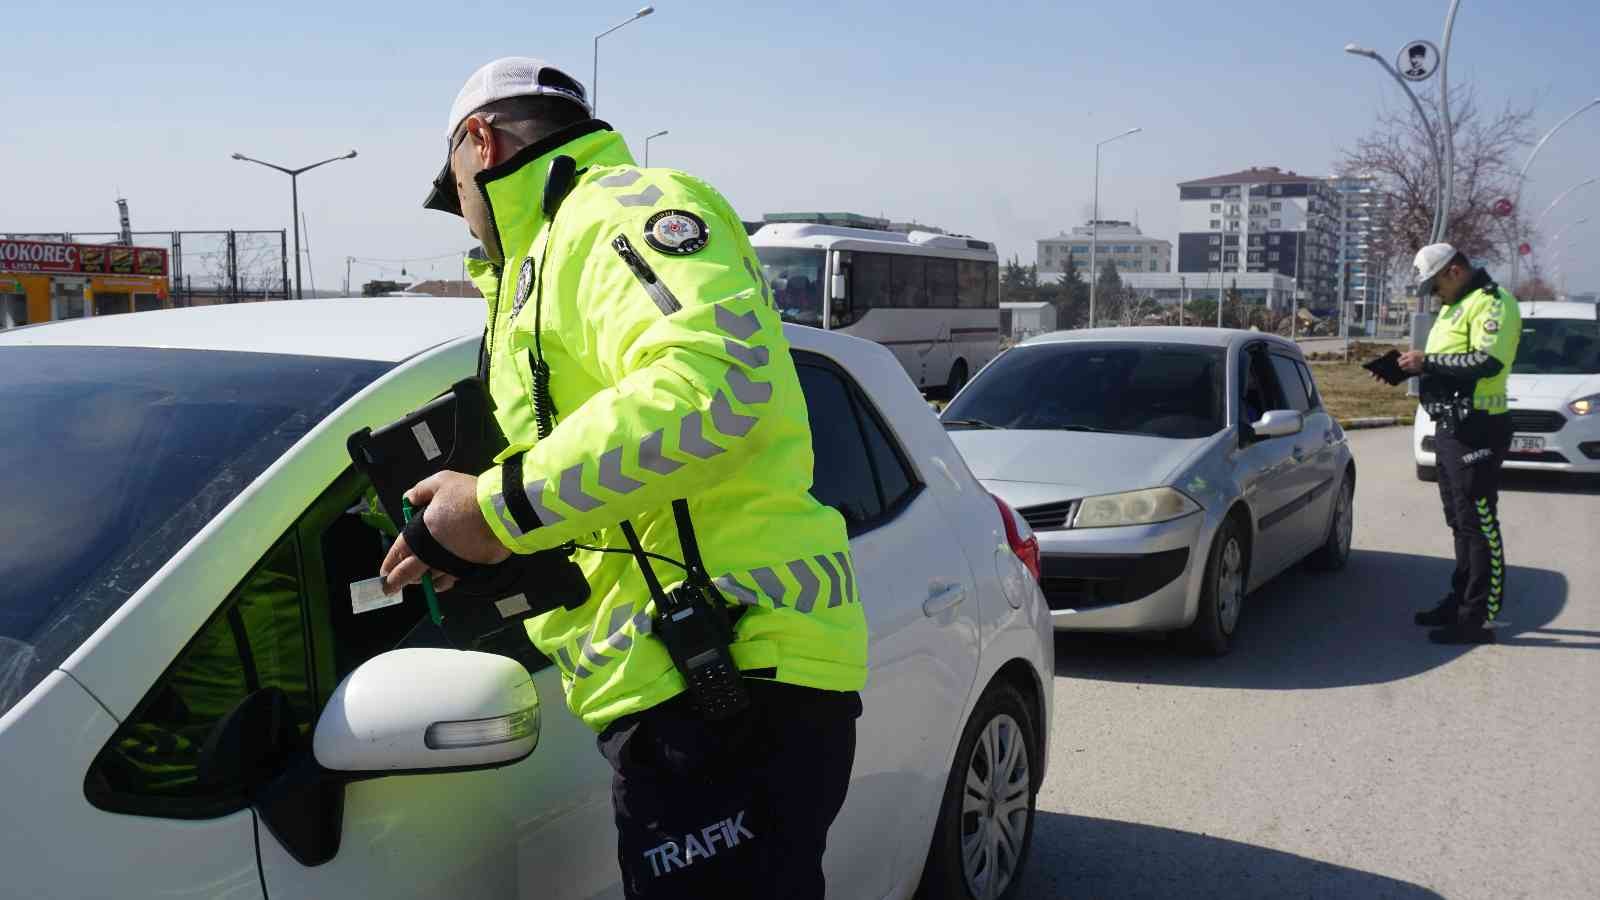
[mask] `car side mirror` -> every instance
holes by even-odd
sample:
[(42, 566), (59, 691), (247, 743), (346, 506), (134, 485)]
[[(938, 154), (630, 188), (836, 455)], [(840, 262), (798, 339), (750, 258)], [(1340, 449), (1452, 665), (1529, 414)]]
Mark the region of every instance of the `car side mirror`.
[(338, 686), (320, 716), (313, 739), (314, 760), (325, 769), (355, 777), (376, 777), (388, 774), (496, 768), (518, 762), (533, 752), (540, 736), (540, 703), (529, 672), (514, 660), (496, 654), (436, 648), (408, 648), (386, 652), (362, 664)]
[(1256, 438), (1261, 439), (1294, 435), (1300, 433), (1304, 426), (1304, 418), (1302, 413), (1296, 410), (1280, 409), (1266, 412), (1259, 420), (1250, 424), (1250, 428)]

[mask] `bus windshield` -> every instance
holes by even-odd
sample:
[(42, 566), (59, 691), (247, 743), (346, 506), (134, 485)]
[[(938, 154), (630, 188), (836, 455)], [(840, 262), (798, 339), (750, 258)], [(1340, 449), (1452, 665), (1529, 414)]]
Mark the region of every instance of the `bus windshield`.
[(784, 322), (823, 328), (823, 290), (824, 252), (820, 249), (757, 247), (756, 251), (761, 262), (764, 276), (774, 290), (774, 302)]

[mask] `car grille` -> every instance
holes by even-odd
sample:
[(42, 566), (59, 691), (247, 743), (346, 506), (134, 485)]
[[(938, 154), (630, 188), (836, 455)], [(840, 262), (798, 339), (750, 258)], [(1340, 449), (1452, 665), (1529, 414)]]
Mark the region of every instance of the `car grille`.
[(1020, 508), (1016, 510), (1034, 531), (1053, 530), (1064, 528), (1074, 509), (1077, 501), (1073, 500)]
[(1043, 555), (1040, 584), (1049, 608), (1053, 610), (1074, 609), (1081, 610), (1114, 605), (1142, 599), (1170, 583), (1182, 574), (1189, 560), (1189, 548), (1181, 548), (1149, 554), (1109, 556)]
[(1566, 423), (1566, 417), (1559, 412), (1548, 410), (1526, 410), (1512, 409), (1509, 414), (1515, 431), (1521, 433), (1551, 433), (1560, 431)]

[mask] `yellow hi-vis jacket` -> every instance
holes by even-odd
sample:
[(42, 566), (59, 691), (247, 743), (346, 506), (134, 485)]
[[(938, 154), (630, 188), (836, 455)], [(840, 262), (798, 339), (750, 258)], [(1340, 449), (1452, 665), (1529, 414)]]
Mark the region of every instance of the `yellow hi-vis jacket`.
[[(627, 549), (619, 524), (630, 520), (647, 552), (683, 560), (670, 503), (686, 498), (706, 568), (727, 602), (748, 607), (736, 625), (733, 659), (748, 676), (837, 691), (860, 690), (867, 675), (867, 633), (842, 516), (811, 497), (813, 458), (806, 404), (780, 321), (740, 218), (712, 187), (680, 171), (636, 167), (619, 135), (595, 120), (563, 130), (478, 176), (506, 257), (503, 270), (475, 261), (471, 273), (488, 300), (488, 378), (497, 418), (511, 445), (478, 480), (479, 506), (497, 537), (514, 552), (531, 553), (573, 542), (591, 547)], [(577, 610), (560, 609), (528, 621), (530, 639), (562, 669), (569, 707), (595, 730), (681, 693), (684, 683), (652, 628), (654, 604), (635, 556), (579, 550), (575, 556), (591, 587), (591, 600)], [(549, 221), (542, 202), (552, 159), (571, 156), (579, 171), (572, 189)], [(554, 429), (539, 440), (534, 405), (533, 359), (541, 355), (548, 367)], [(681, 569), (656, 561), (652, 567), (666, 590), (684, 580)]]
[(1507, 385), (1520, 340), (1521, 324), (1518, 300), (1505, 289), (1490, 290), (1491, 280), (1482, 268), (1475, 272), (1462, 297), (1439, 311), (1426, 340), (1421, 395), (1424, 406), (1447, 401), (1454, 397), (1471, 398), (1470, 409), (1496, 415), (1508, 413)]

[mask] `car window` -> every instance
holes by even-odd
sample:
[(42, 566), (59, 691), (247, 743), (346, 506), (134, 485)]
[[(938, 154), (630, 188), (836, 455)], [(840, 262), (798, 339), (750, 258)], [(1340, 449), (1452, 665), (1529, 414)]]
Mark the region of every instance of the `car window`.
[[(1182, 344), (1072, 341), (1019, 346), (997, 358), (949, 405), (940, 417), (952, 427), (991, 427), (1017, 429), (1108, 431), (1177, 439), (1203, 438), (1224, 428), (1224, 411), (1226, 355), (1224, 348)], [(984, 423), (967, 426), (961, 422)]]
[(840, 511), (852, 537), (870, 530), (889, 519), (915, 495), (920, 485), (902, 450), (895, 443), (887, 426), (857, 386), (841, 371), (821, 358), (797, 353), (797, 367), (810, 418), (814, 459), (812, 495), (819, 501)]
[(1600, 322), (1595, 319), (1528, 318), (1522, 320), (1522, 330), (1516, 357), (1511, 368), (1514, 374), (1600, 374)]
[(1308, 398), (1310, 409), (1314, 411), (1319, 410), (1322, 405), (1321, 399), (1314, 379), (1308, 367), (1304, 362), (1296, 361), (1296, 365)]
[[(366, 478), (349, 469), (324, 492), (258, 564), (184, 650), (98, 756), (85, 783), (88, 797), (103, 809), (188, 819), (220, 815), (243, 806), (242, 786), (218, 779), (204, 749), (224, 717), (255, 691), (279, 687), (289, 695), (295, 727), (307, 736), (336, 686), (361, 663), (399, 646), (453, 646), (449, 638), (427, 618), (423, 599), (410, 587), (393, 606), (356, 612), (350, 585), (373, 578), (396, 531), (380, 511)], [(514, 657), (532, 672), (549, 665), (519, 628), (513, 627), (472, 648)]]
[(308, 735), (317, 711), (315, 676), (307, 652), (298, 545), (292, 534), (278, 543), (224, 603), (93, 762), (85, 785), (91, 802), (116, 812), (207, 819), (244, 806), (243, 787), (218, 774), (204, 750), (220, 722), (251, 693), (267, 688), (279, 688), (288, 694), (296, 731)]
[(1241, 406), (1243, 423), (1257, 422), (1268, 410), (1288, 408), (1265, 352), (1258, 350), (1251, 350), (1242, 355), (1241, 362), (1245, 370), (1241, 383)]
[(153, 348), (13, 346), (0, 350), (0, 422), (0, 495), (7, 503), (7, 544), (0, 560), (0, 694), (0, 714), (54, 669), (220, 511), (330, 412), (391, 367), (387, 363), (267, 354)]
[(1268, 356), (1285, 400), (1288, 404), (1287, 408), (1296, 410), (1303, 413), (1308, 412), (1311, 406), (1306, 389), (1294, 360), (1278, 354), (1274, 353)]

